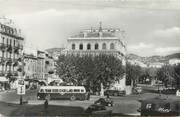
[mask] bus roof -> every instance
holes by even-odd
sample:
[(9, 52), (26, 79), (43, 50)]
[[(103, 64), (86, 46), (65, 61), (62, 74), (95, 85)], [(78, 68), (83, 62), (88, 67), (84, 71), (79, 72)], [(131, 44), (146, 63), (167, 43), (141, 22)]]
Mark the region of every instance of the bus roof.
[(75, 88), (80, 89), (85, 89), (85, 87), (83, 86), (41, 86), (40, 89), (77, 89)]

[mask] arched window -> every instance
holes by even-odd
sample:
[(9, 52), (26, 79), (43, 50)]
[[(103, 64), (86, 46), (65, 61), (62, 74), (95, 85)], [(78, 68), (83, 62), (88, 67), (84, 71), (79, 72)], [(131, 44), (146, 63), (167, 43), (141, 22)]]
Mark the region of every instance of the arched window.
[(75, 50), (75, 44), (72, 44), (72, 50)]
[(104, 43), (103, 42), (102, 49), (106, 49), (106, 44)]
[(99, 48), (99, 46), (97, 42), (95, 45), (95, 50), (98, 50)]
[(111, 43), (110, 45), (110, 49), (114, 49), (115, 47), (114, 48), (114, 43)]
[(90, 50), (91, 49), (91, 45), (89, 44), (87, 44), (87, 50)]
[(80, 44), (79, 47), (80, 50), (83, 50), (83, 44)]

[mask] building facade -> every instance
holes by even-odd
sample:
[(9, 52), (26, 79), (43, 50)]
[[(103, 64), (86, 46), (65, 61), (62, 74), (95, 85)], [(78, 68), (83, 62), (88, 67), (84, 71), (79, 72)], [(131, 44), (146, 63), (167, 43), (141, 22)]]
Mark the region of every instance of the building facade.
[(2, 81), (6, 79), (7, 77), (8, 84), (10, 84), (16, 79), (17, 79), (18, 74), (17, 71), (17, 63), (18, 59), (22, 54), (24, 39), (21, 33), (21, 30), (19, 29), (14, 25), (13, 25), (12, 21), (5, 18), (1, 18), (0, 21), (0, 81)]
[[(102, 27), (100, 22), (100, 25), (98, 29), (89, 29), (81, 31), (79, 34), (72, 36), (71, 37), (67, 39), (67, 47), (64, 51), (65, 55), (81, 55), (79, 56), (88, 55), (92, 55), (94, 56), (102, 54), (111, 55), (112, 55), (118, 58), (122, 61), (123, 65), (125, 65), (126, 46), (124, 42), (121, 40), (124, 40), (124, 31), (122, 31), (119, 29), (108, 28), (104, 29)], [(125, 81), (126, 83), (125, 74), (124, 77), (120, 80), (116, 82), (113, 86), (116, 86), (111, 88), (114, 88), (120, 90), (125, 90), (125, 85), (126, 87)]]
[(25, 54), (24, 52), (24, 59), (25, 67), (24, 65), (25, 79), (28, 81), (36, 81), (43, 82), (47, 85), (49, 79), (52, 79), (54, 72), (54, 59), (45, 52), (43, 51), (37, 51), (37, 54), (36, 55), (30, 54)]
[(24, 54), (24, 59), (25, 67), (24, 65), (25, 77), (27, 79), (37, 79), (38, 78), (37, 75), (38, 71), (37, 73), (37, 57), (31, 54), (30, 55), (28, 54)]

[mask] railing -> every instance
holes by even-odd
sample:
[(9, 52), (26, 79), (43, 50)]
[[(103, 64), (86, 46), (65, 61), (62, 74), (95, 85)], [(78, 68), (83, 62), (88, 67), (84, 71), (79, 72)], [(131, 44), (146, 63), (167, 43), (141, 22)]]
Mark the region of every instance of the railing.
[(7, 65), (11, 66), (12, 62), (12, 60), (13, 59), (9, 58), (4, 59), (6, 60), (6, 65)]
[(0, 43), (0, 49), (1, 51), (5, 51), (6, 47), (7, 46), (3, 43)]

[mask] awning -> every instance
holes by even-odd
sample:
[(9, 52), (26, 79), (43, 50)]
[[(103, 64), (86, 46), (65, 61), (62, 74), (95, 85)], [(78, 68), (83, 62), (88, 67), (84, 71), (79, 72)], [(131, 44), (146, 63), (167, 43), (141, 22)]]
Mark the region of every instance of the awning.
[(5, 77), (0, 77), (0, 82), (8, 82), (9, 80)]

